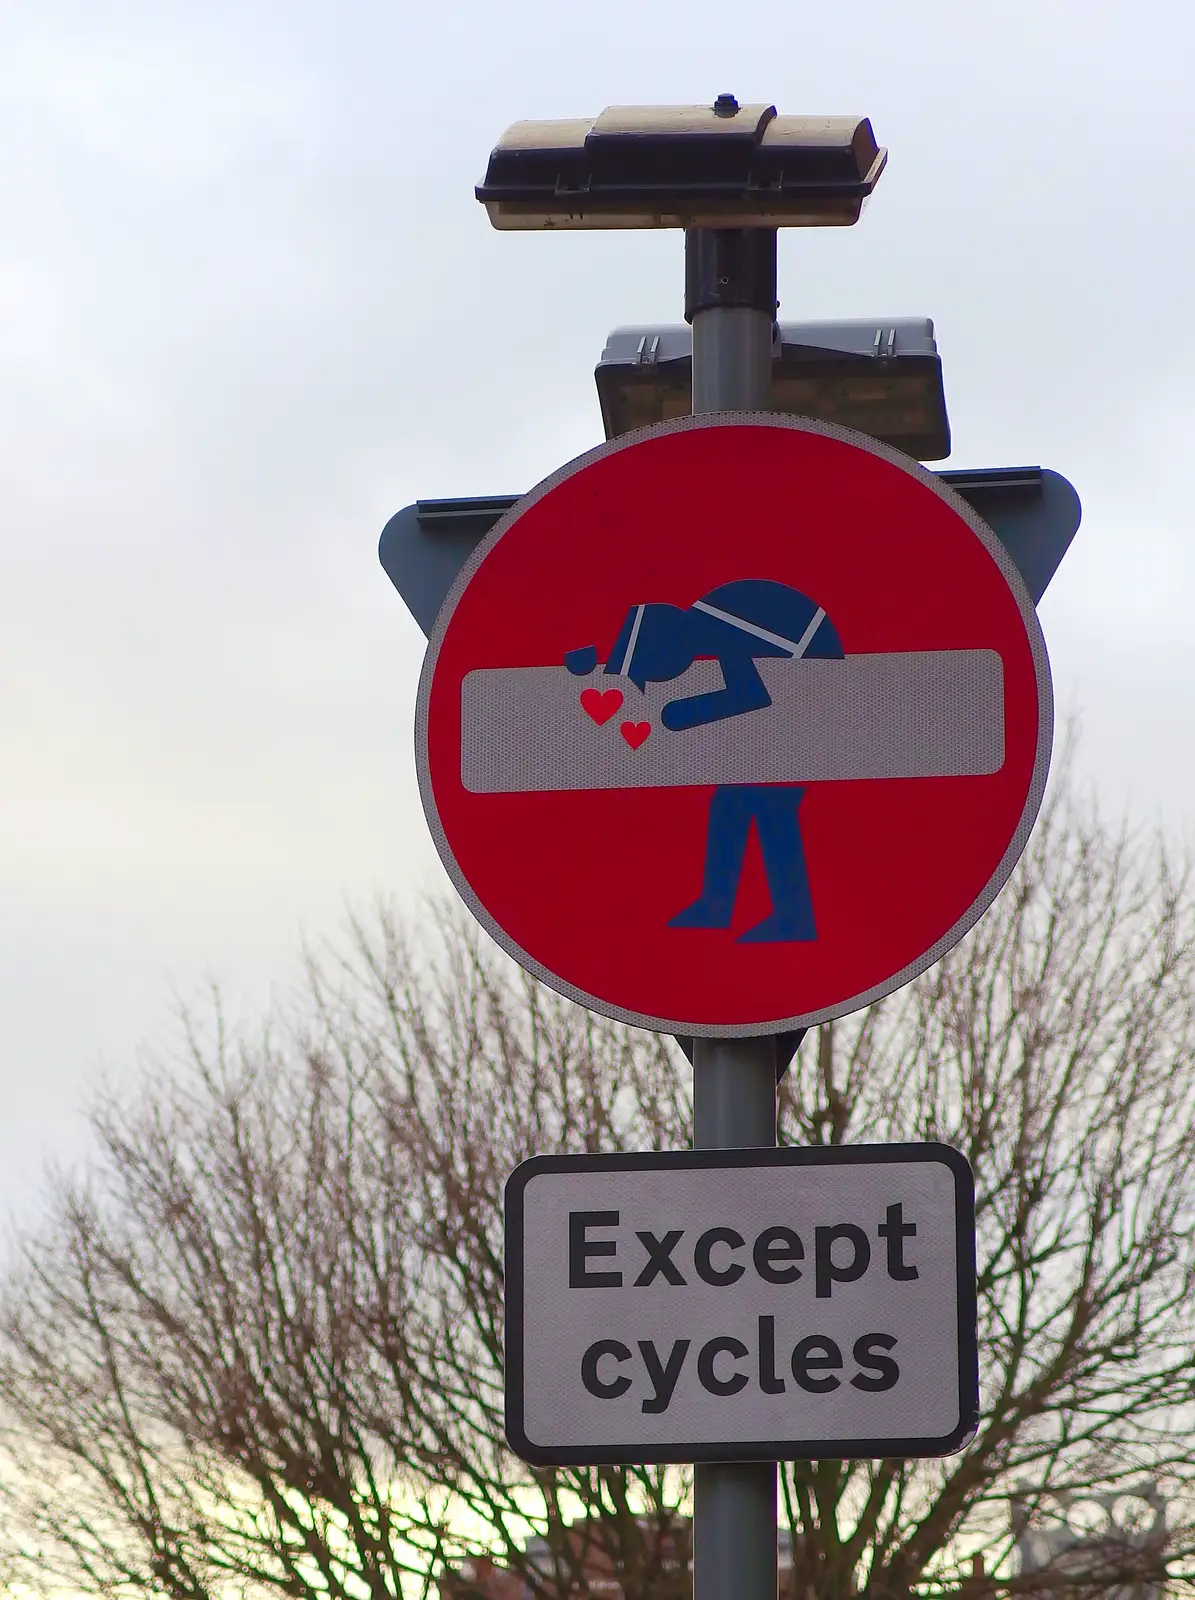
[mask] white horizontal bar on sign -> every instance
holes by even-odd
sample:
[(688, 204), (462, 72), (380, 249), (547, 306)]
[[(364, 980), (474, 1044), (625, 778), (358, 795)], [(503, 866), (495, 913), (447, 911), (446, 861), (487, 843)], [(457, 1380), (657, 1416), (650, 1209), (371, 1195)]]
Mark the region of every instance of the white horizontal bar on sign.
[[(684, 731), (670, 731), (659, 719), (668, 702), (721, 688), (721, 672), (715, 661), (699, 661), (677, 679), (639, 691), (624, 678), (596, 672), (582, 679), (560, 666), (474, 670), (462, 682), (461, 782), (468, 791), (481, 794), (986, 775), (1000, 770), (1005, 754), (1003, 664), (996, 651), (982, 650), (859, 654), (835, 660), (762, 659), (756, 662), (773, 704)], [(599, 725), (580, 704), (586, 689), (622, 694), (622, 704)]]

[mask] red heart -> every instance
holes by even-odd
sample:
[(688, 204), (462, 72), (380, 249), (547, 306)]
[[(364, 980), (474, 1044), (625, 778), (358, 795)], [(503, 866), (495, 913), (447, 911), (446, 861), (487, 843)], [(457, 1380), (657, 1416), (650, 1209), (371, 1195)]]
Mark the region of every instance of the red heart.
[(619, 710), (623, 703), (623, 693), (614, 687), (603, 692), (591, 686), (582, 691), (580, 698), (580, 704), (593, 721), (600, 726), (609, 720)]
[(634, 723), (627, 720), (621, 724), (620, 730), (623, 738), (632, 749), (638, 749), (647, 738), (651, 730), (651, 724), (647, 722)]

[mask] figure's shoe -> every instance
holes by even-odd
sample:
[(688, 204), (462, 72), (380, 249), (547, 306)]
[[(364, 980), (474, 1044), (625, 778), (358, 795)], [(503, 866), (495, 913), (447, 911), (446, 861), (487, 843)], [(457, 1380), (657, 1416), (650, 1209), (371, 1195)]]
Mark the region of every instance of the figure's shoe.
[(817, 935), (811, 907), (802, 914), (802, 910), (774, 912), (740, 936), (736, 942), (741, 943), (815, 942)]
[(669, 920), (667, 926), (674, 928), (713, 929), (724, 929), (729, 928), (733, 911), (733, 905), (729, 907), (702, 897)]

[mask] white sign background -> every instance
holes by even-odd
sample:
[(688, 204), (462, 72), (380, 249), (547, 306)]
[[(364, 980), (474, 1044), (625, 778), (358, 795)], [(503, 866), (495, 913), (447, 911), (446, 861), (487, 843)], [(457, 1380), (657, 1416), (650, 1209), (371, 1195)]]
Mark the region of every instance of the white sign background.
[[(966, 1159), (946, 1146), (928, 1144), (768, 1151), (760, 1150), (534, 1158), (518, 1168), (507, 1184), (507, 1430), (513, 1448), (530, 1461), (564, 1463), (836, 1456), (943, 1455), (962, 1447), (977, 1422), (973, 1186)], [(667, 1258), (684, 1286), (653, 1270), (637, 1231), (684, 1231)], [(731, 1228), (745, 1243), (714, 1239), (708, 1246), (706, 1277), (743, 1267), (733, 1284), (705, 1282), (695, 1267), (694, 1249), (703, 1232)], [(766, 1273), (800, 1276), (785, 1284), (769, 1281), (754, 1266), (754, 1242), (775, 1227), (794, 1231), (805, 1256), (774, 1234)], [(622, 1274), (621, 1285), (570, 1286), (570, 1215), (573, 1275)], [(748, 1354), (721, 1347), (707, 1358), (704, 1384), (698, 1370), (702, 1348), (718, 1337), (738, 1341)], [(657, 1369), (681, 1361), (672, 1389), (651, 1377), (653, 1355)], [(824, 1345), (804, 1346), (794, 1373), (793, 1348), (809, 1338), (834, 1341), (842, 1366)], [(588, 1386), (582, 1375), (586, 1352), (605, 1340), (621, 1347), (590, 1355)], [(866, 1250), (844, 1227), (864, 1233), (869, 1265), (850, 1281)], [(710, 1392), (713, 1385), (748, 1379), (730, 1395)], [(895, 1243), (889, 1225), (896, 1219), (907, 1231)], [(579, 1214), (606, 1213), (602, 1223)]]

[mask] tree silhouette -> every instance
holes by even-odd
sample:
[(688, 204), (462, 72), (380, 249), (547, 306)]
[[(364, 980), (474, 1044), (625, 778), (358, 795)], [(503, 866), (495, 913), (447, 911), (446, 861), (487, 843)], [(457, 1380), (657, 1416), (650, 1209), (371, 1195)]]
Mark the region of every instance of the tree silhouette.
[[(132, 1093), (105, 1095), (94, 1108), (95, 1155), (84, 1171), (52, 1182), (48, 1223), (23, 1235), (0, 1298), (0, 1540), (13, 1582), (91, 1594), (133, 1591), (196, 1600), (228, 1593), (389, 1600), (435, 1592), (440, 1573), (486, 1555), (542, 1597), (578, 1592), (599, 1567), (638, 1600), (672, 1600), (689, 1592), (683, 1528), (690, 1479), (678, 1468), (528, 1469), (503, 1443), (501, 1188), (512, 1166), (532, 1152), (683, 1148), (692, 1128), (688, 1068), (675, 1044), (592, 1016), (515, 971), (460, 914), (444, 911), (409, 924), (386, 912), (353, 926), (345, 947), (308, 960), (303, 994), (259, 1037), (230, 1037), (215, 1003), (204, 1021), (188, 1018), (178, 1059), (155, 1065)], [(1017, 873), (992, 910), (953, 954), (892, 1000), (808, 1035), (782, 1087), (781, 1139), (805, 1143), (941, 1138), (969, 1156), (977, 1181), (982, 1418), (970, 1447), (944, 1462), (795, 1463), (781, 1467), (782, 1503), (792, 1528), (792, 1594), (898, 1596), (942, 1590), (1100, 1593), (1183, 1574), (1192, 1539), (1187, 1431), (1195, 1357), (1191, 1291), (1195, 1254), (1195, 912), (1187, 879), (1156, 843), (1109, 829), (1092, 801), (1059, 784)], [(1044, 1570), (1019, 1572), (1013, 1549), (1063, 1496), (1112, 1496), (1148, 1481), (1172, 1486), (1166, 1540), (1090, 1539)]]

